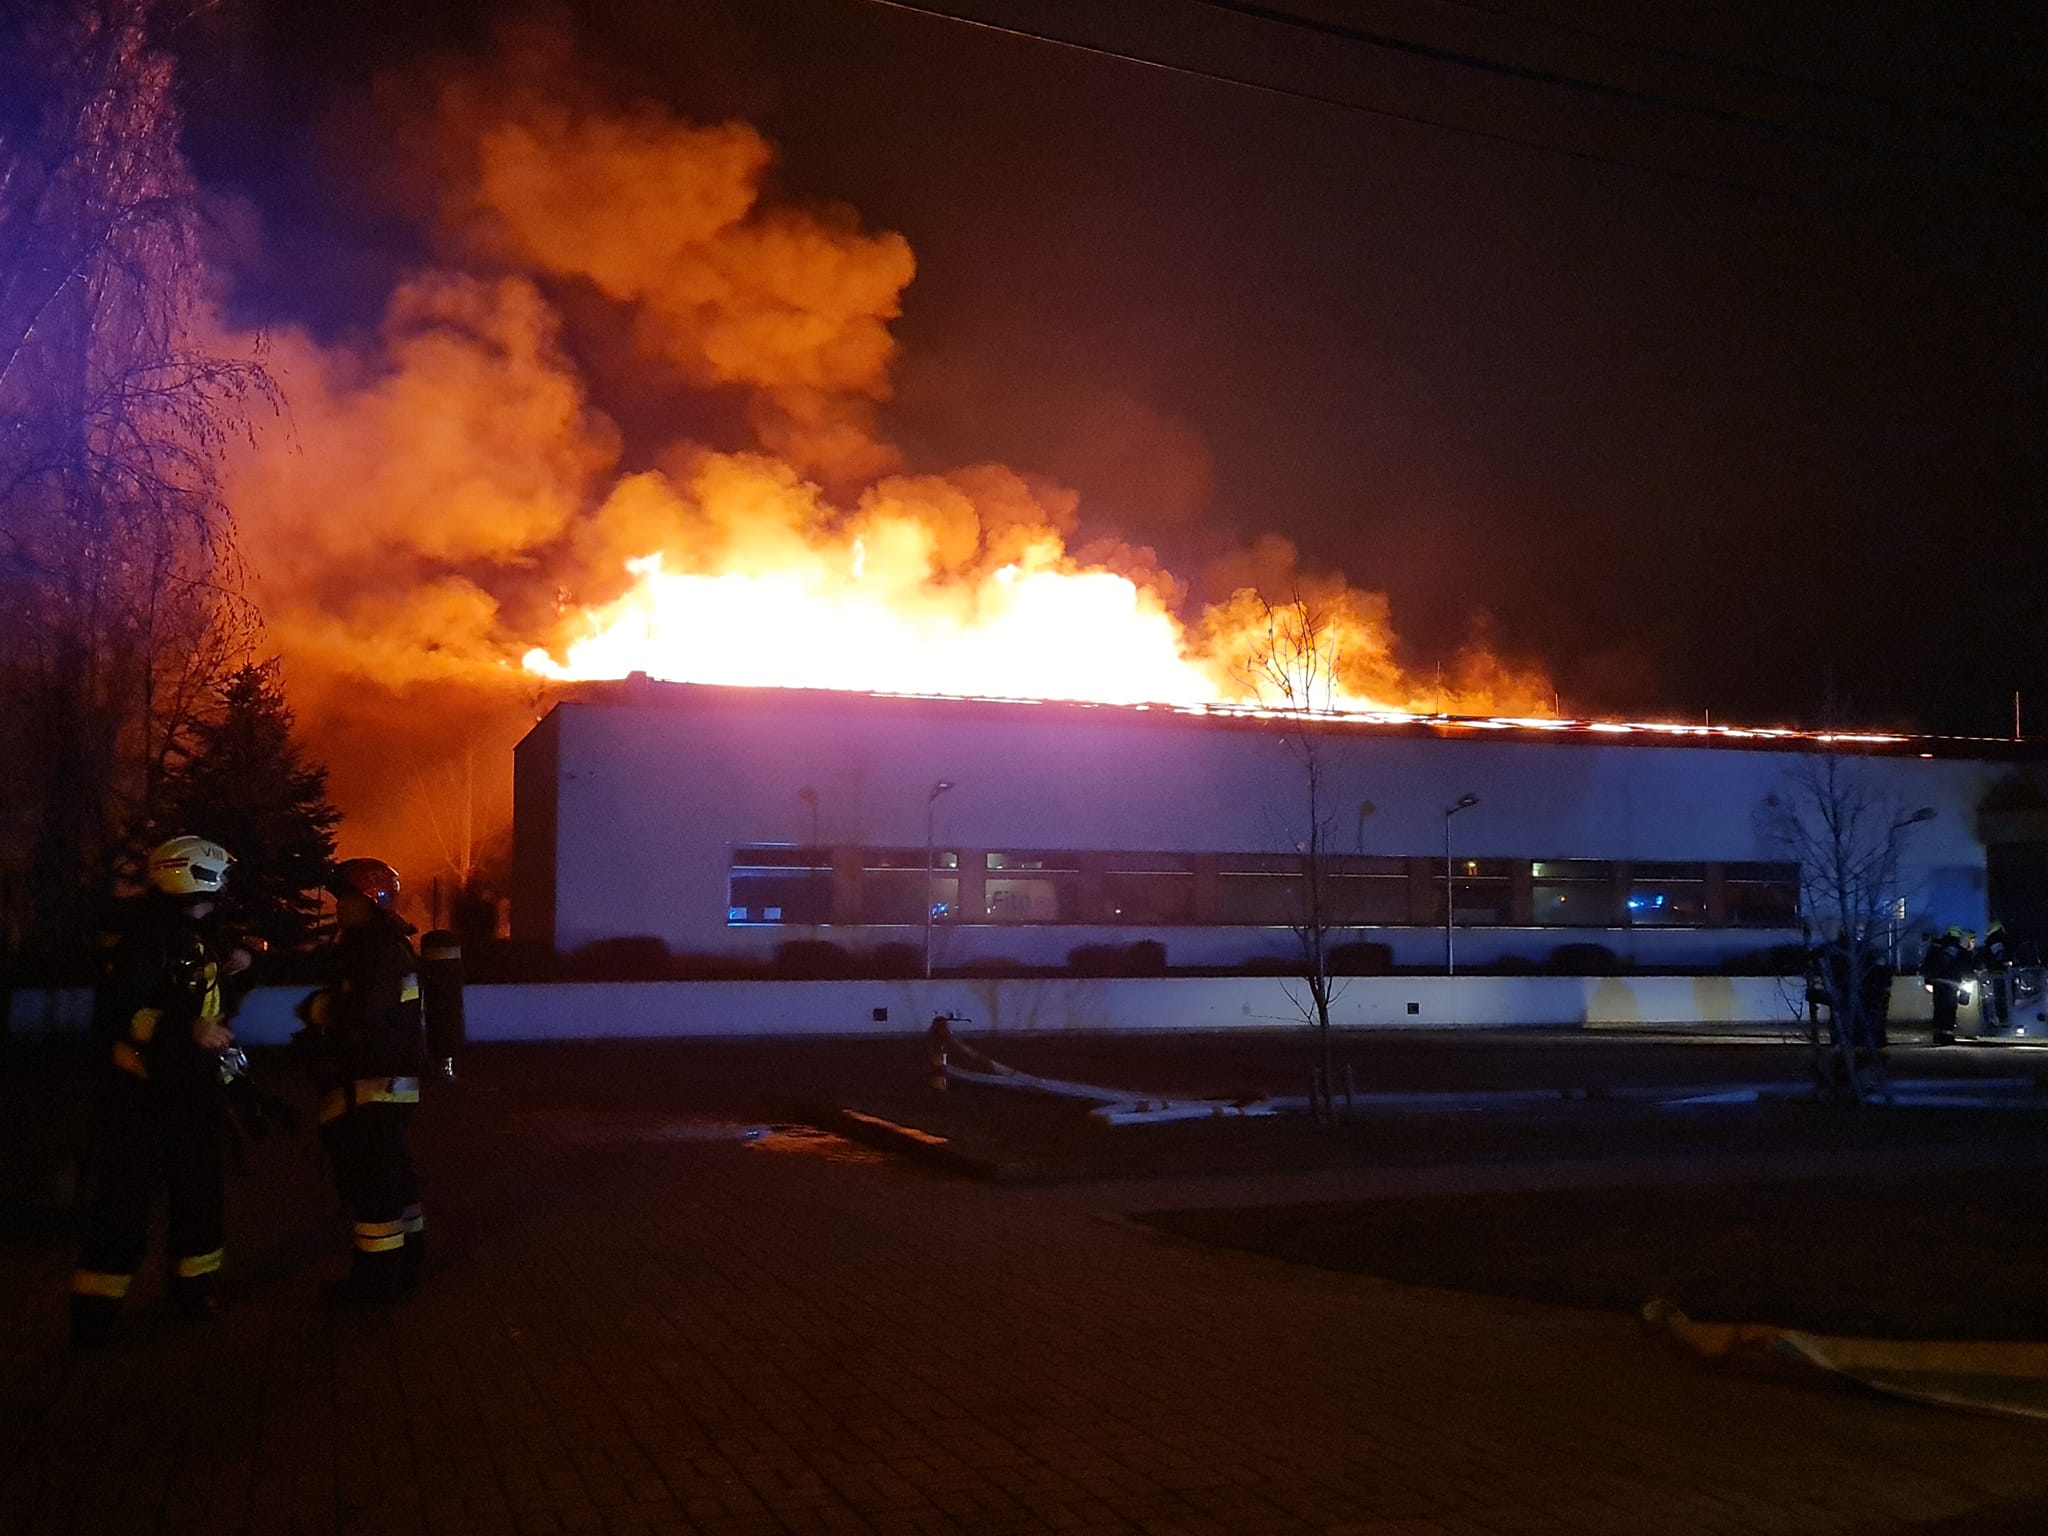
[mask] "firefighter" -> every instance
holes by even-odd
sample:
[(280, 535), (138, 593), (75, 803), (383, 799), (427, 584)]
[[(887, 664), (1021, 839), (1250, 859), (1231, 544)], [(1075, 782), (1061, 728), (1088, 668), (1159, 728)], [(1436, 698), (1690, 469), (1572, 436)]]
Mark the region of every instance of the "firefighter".
[(2007, 1022), (2008, 1012), (2009, 967), (2012, 957), (2004, 925), (1994, 921), (1989, 926), (1974, 952), (1980, 1001), (1980, 1033), (2002, 1032)]
[(1939, 935), (1929, 939), (1923, 958), (1922, 975), (1933, 996), (1932, 1043), (1937, 1046), (1952, 1044), (1955, 1039), (1959, 994), (1967, 966), (1968, 940), (1962, 928), (1952, 926)]
[(234, 1044), (223, 1010), (222, 987), (231, 971), (247, 964), (246, 953), (226, 949), (208, 922), (232, 861), (225, 848), (197, 836), (181, 835), (156, 846), (147, 862), (148, 891), (135, 904), (105, 966), (95, 1000), (95, 1030), (105, 1051), (93, 1160), (97, 1185), (70, 1290), (70, 1333), (73, 1346), (87, 1349), (106, 1342), (146, 1250), (151, 1207), (159, 1182), (168, 1190), (169, 1297), (186, 1315), (203, 1318), (216, 1310), (215, 1279), (224, 1259), (226, 1056)]
[(417, 1104), (424, 1057), (417, 955), (410, 939), (415, 929), (396, 912), (400, 878), (391, 865), (373, 858), (351, 858), (336, 865), (326, 887), (336, 900), (338, 931), (330, 950), (330, 985), (300, 1005), (306, 1028), (294, 1039), (309, 1052), (322, 1094), (318, 1109), (321, 1137), (352, 1224), (353, 1257), (347, 1278), (322, 1290), (331, 1299), (376, 1303), (393, 1300), (417, 1283), (424, 1265), (424, 1221), (407, 1136)]

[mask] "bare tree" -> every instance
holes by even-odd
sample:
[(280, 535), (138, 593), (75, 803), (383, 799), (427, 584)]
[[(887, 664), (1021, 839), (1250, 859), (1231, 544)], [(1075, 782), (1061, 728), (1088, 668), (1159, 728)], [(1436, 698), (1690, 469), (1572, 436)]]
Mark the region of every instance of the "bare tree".
[(1330, 972), (1330, 955), (1337, 927), (1333, 920), (1331, 865), (1339, 819), (1326, 736), (1334, 709), (1337, 657), (1330, 616), (1310, 599), (1299, 596), (1283, 605), (1264, 604), (1265, 627), (1239, 671), (1239, 677), (1264, 707), (1274, 710), (1285, 722), (1283, 741), (1300, 770), (1298, 812), (1282, 816), (1284, 835), (1300, 858), (1301, 896), (1292, 927), (1302, 961), (1307, 995), (1288, 994), (1317, 1033), (1325, 1099), (1335, 1091), (1330, 1017), (1332, 1004), (1344, 987)]
[(1901, 905), (1900, 870), (1912, 827), (1933, 817), (1932, 808), (1909, 809), (1877, 787), (1867, 762), (1833, 750), (1801, 756), (1785, 774), (1781, 790), (1767, 797), (1760, 816), (1763, 832), (1797, 866), (1801, 920), (1809, 939), (1808, 997), (1829, 1011), (1825, 1028), (1808, 1008), (1807, 1038), (1817, 1085), (1850, 1103), (1861, 1103), (1885, 1087), (1884, 1065), (1878, 1048), (1884, 1033), (1884, 1008), (1895, 961), (1893, 939)]
[(260, 360), (217, 357), (193, 341), (202, 301), (195, 186), (181, 154), (167, 34), (195, 9), (169, 0), (28, 0), (0, 22), (0, 635), (0, 716), (6, 720), (9, 823), (0, 856), (20, 877), (11, 928), (37, 948), (76, 940), (115, 851), (144, 821), (151, 796), (190, 741), (191, 726), (227, 671), (246, 658), (255, 618), (238, 596), (231, 524), (219, 492), (219, 456), (253, 404), (276, 399)]

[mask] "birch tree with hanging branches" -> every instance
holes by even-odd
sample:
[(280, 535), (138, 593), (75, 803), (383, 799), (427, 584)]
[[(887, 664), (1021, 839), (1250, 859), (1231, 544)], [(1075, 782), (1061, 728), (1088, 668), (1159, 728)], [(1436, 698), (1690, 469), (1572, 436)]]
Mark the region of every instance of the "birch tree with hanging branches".
[(255, 409), (278, 401), (259, 357), (225, 357), (206, 346), (197, 189), (181, 151), (170, 37), (202, 8), (163, 0), (26, 0), (0, 18), (0, 635), (0, 713), (7, 736), (0, 856), (13, 874), (9, 930), (19, 946), (50, 953), (77, 944), (117, 851), (143, 827), (152, 796), (190, 744), (192, 728), (225, 675), (248, 658), (257, 622), (241, 594), (231, 518), (221, 496), (220, 459)]

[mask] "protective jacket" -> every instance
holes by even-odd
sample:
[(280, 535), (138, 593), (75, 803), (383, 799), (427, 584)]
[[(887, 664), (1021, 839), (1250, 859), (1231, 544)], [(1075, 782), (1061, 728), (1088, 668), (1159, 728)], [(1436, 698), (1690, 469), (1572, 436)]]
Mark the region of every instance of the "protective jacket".
[(314, 1071), (324, 1089), (340, 1089), (371, 1078), (417, 1078), (425, 1063), (417, 957), (410, 939), (415, 929), (395, 914), (383, 910), (371, 921), (341, 930), (332, 949), (334, 983), (309, 999), (306, 1009)]
[(209, 925), (176, 903), (145, 897), (117, 941), (95, 995), (95, 1029), (107, 1051), (104, 1066), (143, 1089), (141, 1097), (151, 1104), (198, 1098), (217, 1103), (221, 1096), (220, 1056), (198, 1044), (194, 1034), (206, 1024), (224, 1018), (223, 971), (215, 935)]
[(1960, 981), (1966, 969), (1966, 953), (1959, 938), (1952, 933), (1945, 933), (1930, 941), (1925, 952), (1922, 967), (1922, 976), (1927, 982), (1952, 984)]
[(2001, 925), (1994, 924), (1986, 933), (1976, 952), (1976, 962), (1979, 970), (1990, 972), (2001, 972), (2011, 959), (2010, 949), (2004, 929)]

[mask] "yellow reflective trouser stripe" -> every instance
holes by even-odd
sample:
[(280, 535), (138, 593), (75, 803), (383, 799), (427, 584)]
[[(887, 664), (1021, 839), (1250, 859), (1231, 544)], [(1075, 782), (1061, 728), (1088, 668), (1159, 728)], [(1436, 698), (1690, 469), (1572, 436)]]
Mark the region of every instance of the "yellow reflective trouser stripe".
[(413, 974), (408, 974), (403, 978), (400, 997), (401, 1002), (410, 1002), (419, 1000), (420, 992), (417, 976)]
[(175, 1272), (179, 1278), (194, 1278), (218, 1271), (224, 1263), (224, 1249), (216, 1249), (208, 1253), (176, 1259)]
[(117, 1300), (125, 1297), (133, 1277), (125, 1274), (116, 1274), (79, 1269), (72, 1276), (70, 1290), (73, 1295), (100, 1297)]
[(357, 1079), (351, 1089), (333, 1089), (321, 1099), (317, 1119), (324, 1124), (340, 1116), (352, 1107), (370, 1103), (418, 1103), (420, 1094), (419, 1078), (407, 1076)]
[(403, 1220), (377, 1223), (354, 1223), (354, 1246), (361, 1252), (385, 1252), (401, 1248), (405, 1240), (405, 1225)]
[(145, 1080), (149, 1075), (147, 1067), (139, 1051), (129, 1042), (117, 1040), (112, 1049), (113, 1063), (119, 1070)]
[(135, 1011), (131, 1019), (129, 1034), (134, 1043), (145, 1044), (151, 1040), (162, 1017), (162, 1010), (154, 1008), (146, 1007)]
[(402, 1217), (402, 1225), (408, 1235), (422, 1232), (424, 1228), (424, 1217), (422, 1207), (415, 1203), (406, 1207)]

